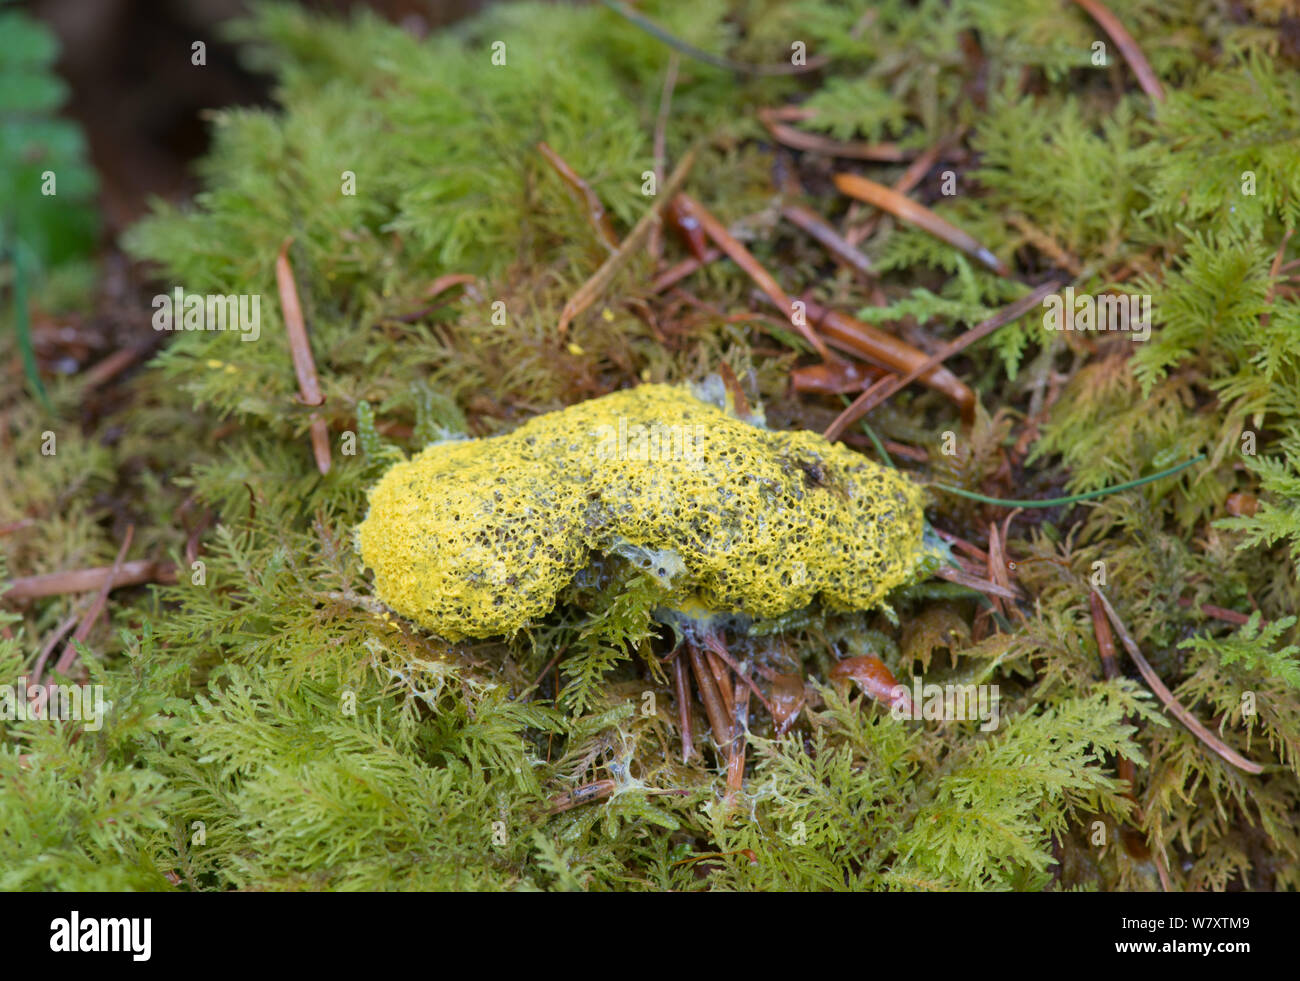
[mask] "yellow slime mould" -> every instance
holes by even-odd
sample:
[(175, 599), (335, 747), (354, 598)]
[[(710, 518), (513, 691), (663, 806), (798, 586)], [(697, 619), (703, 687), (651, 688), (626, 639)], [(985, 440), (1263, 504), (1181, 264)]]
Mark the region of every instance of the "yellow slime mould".
[(655, 384), (615, 393), (534, 418), (509, 434), (485, 439), (439, 442), (388, 470), (370, 493), (368, 515), (357, 531), (361, 556), (374, 571), (377, 596), (394, 611), (451, 640), (511, 634), (554, 609), (558, 594), (599, 554), (623, 556), (657, 578), (669, 590), (668, 608), (769, 619), (804, 608), (817, 599), (829, 610), (869, 610), (897, 585), (910, 581), (922, 552), (922, 491), (908, 479), (814, 433), (769, 431), (698, 398), (687, 389)]

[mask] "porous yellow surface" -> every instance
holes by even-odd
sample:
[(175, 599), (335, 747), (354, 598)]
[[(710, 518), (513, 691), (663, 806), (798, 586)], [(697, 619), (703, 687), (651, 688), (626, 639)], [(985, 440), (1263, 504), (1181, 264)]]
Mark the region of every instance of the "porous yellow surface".
[(370, 493), (370, 513), (357, 531), (362, 558), (374, 570), (376, 593), (394, 611), (451, 640), (511, 633), (553, 609), (558, 594), (597, 552), (624, 554), (673, 587), (670, 606), (770, 618), (805, 607), (817, 597), (831, 609), (868, 609), (910, 576), (922, 543), (922, 491), (906, 478), (814, 433), (769, 431), (747, 423), (677, 387), (646, 384), (536, 417), (506, 436), (438, 443), (388, 470)]

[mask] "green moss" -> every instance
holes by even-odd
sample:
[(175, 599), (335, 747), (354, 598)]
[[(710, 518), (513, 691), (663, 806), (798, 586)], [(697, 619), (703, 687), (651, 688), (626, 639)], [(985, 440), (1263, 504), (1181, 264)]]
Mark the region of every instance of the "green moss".
[[(276, 107), (219, 112), (193, 207), (161, 207), (129, 237), (172, 288), (262, 295), (262, 337), (253, 345), (203, 331), (177, 335), (131, 387), (131, 408), (82, 433), (83, 381), (49, 379), (52, 419), (3, 376), (2, 559), (14, 576), (111, 563), (127, 521), (137, 525), (132, 555), (176, 560), (176, 586), (116, 591), (81, 656), (114, 707), (98, 734), (37, 720), (0, 720), (0, 886), (17, 888), (1150, 889), (1160, 885), (1154, 861), (1117, 843), (1128, 824), (1185, 890), (1300, 886), (1300, 705), (1295, 692), (1300, 374), (1295, 296), (1297, 75), (1278, 47), (1274, 4), (1255, 2), (1256, 24), (1206, 13), (1196, 0), (1133, 0), (1121, 13), (1170, 95), (1156, 107), (1112, 50), (1104, 68), (1087, 57), (1102, 33), (1078, 8), (1044, 0), (884, 0), (866, 30), (853, 4), (707, 2), (637, 6), (691, 43), (744, 62), (781, 61), (797, 36), (833, 63), (804, 78), (746, 79), (683, 59), (666, 134), (669, 158), (702, 141), (690, 186), (785, 284), (928, 345), (950, 340), (1021, 292), (921, 231), (885, 220), (862, 245), (881, 275), (872, 285), (837, 271), (805, 237), (775, 222), (773, 179), (789, 168), (753, 116), (756, 107), (811, 102), (807, 129), (928, 148), (964, 125), (968, 133), (913, 194), (982, 240), (1030, 282), (1052, 274), (1053, 251), (1078, 261), (1077, 292), (1129, 289), (1153, 295), (1152, 340), (1051, 334), (1031, 315), (967, 350), (952, 365), (985, 402), (968, 429), (935, 393), (912, 387), (870, 415), (873, 433), (925, 452), (893, 455), (908, 471), (992, 496), (1050, 498), (1127, 480), (1205, 452), (1207, 464), (1084, 507), (1019, 515), (946, 495), (932, 503), (929, 521), (983, 546), (996, 523), (1013, 581), (1031, 599), (996, 630), (967, 591), (903, 584), (880, 611), (869, 610), (914, 546), (912, 486), (815, 437), (842, 405), (788, 389), (798, 354), (753, 306), (750, 281), (731, 263), (711, 263), (669, 299), (648, 296), (652, 261), (636, 255), (562, 341), (554, 331), (560, 308), (607, 253), (532, 147), (544, 138), (590, 181), (623, 231), (641, 214), (667, 49), (602, 7), (511, 4), (423, 43), (366, 15), (341, 23), (270, 5), (239, 28), (249, 57), (277, 73)], [(590, 435), (615, 403), (705, 377), (726, 363), (772, 424), (766, 432), (676, 394), (662, 412), (706, 412), (712, 431), (768, 469), (768, 500), (736, 470), (709, 469), (688, 504), (712, 538), (667, 519), (650, 489), (676, 487), (675, 473), (521, 452), (520, 434)], [(665, 603), (690, 612), (801, 608), (727, 637), (735, 657), (771, 672), (807, 705), (786, 737), (754, 709), (743, 793), (730, 805), (710, 758), (680, 763), (680, 721), (663, 664)], [(880, 655), (896, 676), (1000, 685), (1002, 727), (990, 733), (969, 722), (904, 724), (823, 684), (842, 656)], [(1123, 678), (1103, 682), (1087, 601), (1102, 562), (1108, 594), (1162, 679), (1230, 747), (1267, 767), (1260, 778), (1236, 772)], [(906, 521), (879, 535), (872, 504), (800, 558), (781, 535), (739, 535), (784, 497), (818, 500), (823, 525), (849, 503), (770, 453), (822, 461), (822, 476), (896, 490)], [(274, 295), (274, 257), (287, 234), (325, 397), (335, 466), (316, 471)], [(410, 550), (372, 584), (351, 532), (367, 518), (368, 490), (404, 455), (401, 473), (424, 471), (391, 544)], [(14, 607), (0, 641), (0, 683), (15, 684), (83, 600), (58, 595)], [(548, 572), (522, 559), (491, 582), (512, 548), (491, 497), (473, 494), (493, 457), (516, 461), (505, 489), (544, 518), (519, 525), (561, 556)], [(442, 517), (460, 499), (487, 539), (473, 565), (428, 565), (462, 553)], [(615, 784), (609, 797), (554, 814), (551, 799), (600, 779)], [(807, 204), (840, 223), (847, 203), (810, 178)], [(797, 561), (829, 578), (797, 585), (762, 577)], [(377, 604), (405, 582), (416, 630)], [(471, 272), (474, 289), (425, 297), (432, 279)], [(1260, 617), (1240, 630), (1205, 613), (1217, 605)], [(569, 471), (602, 486), (600, 502), (581, 502)], [(1132, 799), (1113, 773), (1117, 755), (1136, 764)], [(852, 164), (888, 184), (906, 165)], [(466, 643), (433, 633), (512, 631)], [(58, 456), (39, 453), (44, 430), (58, 431)], [(934, 186), (946, 168), (959, 178), (952, 198)], [(915, 632), (931, 621), (944, 626), (939, 646)], [(506, 43), (507, 66), (490, 64), (495, 40)], [(801, 177), (823, 165), (798, 156)]]

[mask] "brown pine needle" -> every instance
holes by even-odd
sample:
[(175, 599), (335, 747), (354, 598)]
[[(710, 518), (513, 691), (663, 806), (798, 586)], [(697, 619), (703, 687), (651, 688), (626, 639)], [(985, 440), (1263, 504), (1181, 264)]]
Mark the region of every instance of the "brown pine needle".
[(327, 422), (318, 412), (312, 412), (309, 418), (310, 436), (315, 460), (320, 474), (327, 474), (331, 468), (331, 458), (330, 441)]
[(997, 597), (1012, 600), (1021, 599), (1021, 594), (987, 579), (983, 579), (950, 566), (942, 566), (933, 573), (937, 577), (962, 586)]
[[(288, 256), (288, 249), (293, 240), (290, 236), (284, 240), (276, 260), (276, 277), (282, 311), (302, 402), (309, 406), (320, 406), (324, 403), (307, 334), (293, 271)], [(313, 453), (319, 470), (323, 475), (329, 472), (331, 464), (329, 437), (326, 421), (319, 413), (312, 413), (309, 421)]]
[(1085, 10), (1111, 38), (1132, 69), (1143, 91), (1154, 101), (1160, 104), (1164, 99), (1163, 89), (1156, 75), (1135, 40), (1115, 15), (1098, 0), (1074, 0), (1077, 4)]
[(878, 207), (952, 245), (976, 259), (999, 275), (1008, 276), (1010, 271), (994, 254), (966, 232), (950, 224), (930, 210), (886, 186), (857, 175), (841, 173), (833, 177), (836, 187), (843, 193)]
[(932, 368), (1009, 323), (1013, 322), (1040, 304), (1044, 297), (1057, 291), (1063, 284), (1058, 281), (1052, 281), (1041, 285), (1027, 296), (1011, 304), (994, 316), (951, 342), (906, 375), (897, 379), (885, 378), (874, 384), (841, 413), (825, 432), (825, 438), (832, 441), (838, 439), (848, 427), (885, 400)]
[(423, 293), (423, 299), (433, 299), (454, 286), (468, 286), (474, 284), (477, 279), (476, 275), (463, 273), (450, 273), (437, 277)]
[(647, 239), (650, 229), (658, 222), (661, 211), (676, 194), (688, 175), (695, 159), (695, 152), (693, 148), (684, 156), (663, 187), (659, 188), (655, 201), (638, 222), (619, 247), (574, 294), (565, 305), (561, 313), (557, 327), (560, 336), (564, 337), (572, 320), (583, 312), (595, 302), (620, 270)]
[(538, 143), (536, 147), (563, 181), (569, 186), (578, 200), (585, 208), (586, 216), (598, 236), (611, 251), (617, 250), (619, 242), (608, 213), (603, 203), (591, 187), (568, 163), (564, 158), (543, 141)]
[(789, 377), (795, 391), (800, 393), (841, 394), (860, 391), (881, 375), (881, 370), (872, 365), (865, 365), (847, 361), (832, 361), (796, 367), (790, 371)]
[(794, 128), (778, 121), (778, 115), (770, 110), (759, 110), (758, 117), (775, 141), (791, 148), (833, 157), (884, 162), (901, 162), (908, 159), (911, 154), (893, 143), (872, 143), (840, 141)]
[[(1117, 678), (1120, 674), (1112, 632), (1098, 593), (1094, 588), (1090, 593), (1090, 610), (1104, 677), (1110, 679)], [(1117, 775), (1128, 783), (1127, 795), (1137, 806), (1137, 801), (1133, 791), (1135, 784), (1135, 769), (1132, 761), (1125, 756), (1116, 756)]]
[(732, 742), (729, 748), (727, 779), (729, 798), (743, 788), (743, 780), (746, 758), (746, 741), (745, 736), (748, 726), (750, 689), (743, 682), (749, 680), (744, 670), (738, 672), (740, 679), (735, 682), (733, 698), (734, 711), (733, 715)]
[(127, 527), (122, 544), (116, 557), (109, 576), (105, 579), (99, 591), (73, 635), (65, 647), (55, 667), (55, 671), (62, 675), (67, 676), (78, 655), (76, 643), (85, 641), (104, 607), (113, 582), (122, 565), (125, 555), (129, 548), (134, 536), (134, 524)]
[[(667, 162), (666, 133), (671, 107), (672, 96), (676, 84), (680, 62), (680, 54), (674, 50), (670, 55), (660, 96), (660, 102), (653, 137), (653, 169), (657, 185), (663, 183), (664, 169)], [(648, 251), (657, 264), (662, 254), (662, 224), (656, 224), (652, 228), (648, 242)]]
[(7, 588), (0, 587), (0, 596), (7, 601), (27, 600), (65, 594), (98, 591), (108, 582), (110, 589), (152, 582), (170, 584), (175, 582), (175, 566), (170, 563), (145, 559), (122, 563), (115, 574), (113, 567), (97, 567), (75, 570), (68, 570), (11, 580)]
[(709, 651), (720, 658), (725, 664), (733, 670), (757, 697), (767, 710), (772, 714), (773, 710), (772, 705), (753, 679), (746, 672), (742, 671), (740, 667), (731, 656), (722, 642), (716, 635), (706, 634), (704, 638), (704, 642)]
[(722, 701), (713, 675), (704, 655), (695, 645), (688, 642), (686, 646), (696, 683), (709, 720), (716, 747), (721, 753), (730, 742), (731, 723)]
[(1263, 766), (1246, 759), (1226, 744), (1206, 727), (1180, 703), (1165, 685), (1145, 658), (1104, 594), (1097, 589), (1092, 592), (1098, 597), (1121, 641), (1149, 686), (1170, 713), (1207, 746), (1229, 763), (1248, 773), (1258, 774), (1263, 772)]
[[(902, 195), (906, 195), (916, 187), (949, 147), (960, 139), (964, 133), (963, 129), (956, 133), (935, 143), (914, 160), (892, 186), (892, 190)], [(870, 236), (879, 222), (882, 213), (877, 210), (861, 226), (849, 229), (845, 235), (846, 241), (857, 247)]]
[(290, 237), (284, 240), (276, 260), (276, 278), (291, 355), (298, 380), (300, 393), (303, 403), (310, 406), (319, 406), (325, 401), (320, 389), (291, 264), (288, 257), (288, 249), (294, 240)]
[(787, 204), (781, 208), (781, 215), (802, 230), (824, 247), (833, 257), (866, 279), (874, 282), (874, 274), (869, 260), (858, 249), (843, 238), (825, 219), (808, 209), (794, 204)]
[(43, 645), (39, 653), (32, 672), (32, 684), (39, 684), (43, 674), (45, 665), (54, 649), (63, 638), (77, 623), (81, 617), (81, 613), (75, 611), (58, 625)]
[(832, 360), (824, 341), (812, 331), (805, 318), (795, 318), (794, 308), (790, 298), (761, 264), (726, 228), (715, 216), (687, 194), (683, 193), (681, 197), (699, 220), (709, 238), (746, 272), (766, 295), (775, 303), (789, 323), (809, 342), (823, 360)]
[[(893, 335), (840, 312), (823, 307), (804, 296), (809, 318), (820, 335), (824, 335), (831, 345), (901, 374), (910, 371), (926, 362), (928, 355)], [(975, 393), (950, 371), (942, 366), (935, 366), (919, 376), (922, 383), (944, 395), (957, 405), (964, 419), (969, 421), (974, 411)]]
[(688, 675), (687, 655), (679, 650), (674, 658), (674, 678), (681, 736), (683, 763), (688, 763), (695, 754), (693, 742), (690, 702), (690, 689)]

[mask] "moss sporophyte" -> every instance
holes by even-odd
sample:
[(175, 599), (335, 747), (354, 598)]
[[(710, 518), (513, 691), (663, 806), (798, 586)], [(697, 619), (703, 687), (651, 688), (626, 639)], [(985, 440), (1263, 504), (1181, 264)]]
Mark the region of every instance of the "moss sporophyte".
[(812, 432), (774, 432), (699, 397), (707, 390), (645, 384), (536, 417), (507, 435), (474, 440), (445, 440), (390, 468), (370, 493), (370, 512), (358, 531), (360, 554), (374, 572), (376, 593), (391, 609), (450, 640), (512, 634), (553, 609), (562, 590), (603, 557), (619, 557), (652, 576), (664, 590), (659, 617), (689, 634), (693, 627), (780, 617), (819, 602), (828, 610), (867, 610), (877, 605), (891, 589), (910, 581), (924, 568), (922, 490), (906, 478)]

